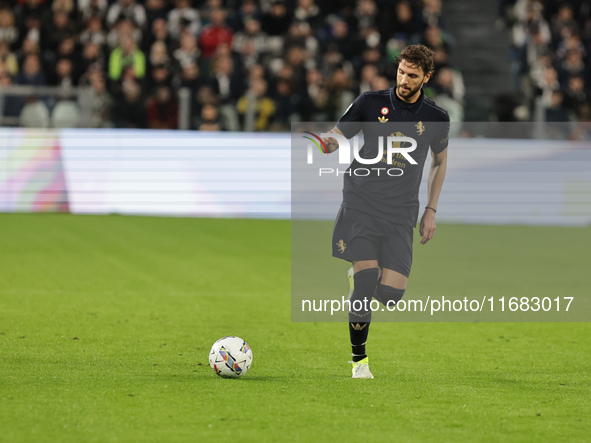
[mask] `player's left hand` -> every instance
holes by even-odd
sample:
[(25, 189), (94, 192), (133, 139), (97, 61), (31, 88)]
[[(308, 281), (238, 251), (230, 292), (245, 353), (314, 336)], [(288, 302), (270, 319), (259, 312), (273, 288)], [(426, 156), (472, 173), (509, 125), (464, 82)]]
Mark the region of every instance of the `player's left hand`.
[(434, 211), (430, 210), (431, 209), (426, 209), (421, 219), (419, 232), (422, 237), (421, 241), (421, 245), (426, 244), (429, 240), (433, 238), (436, 228), (435, 215)]

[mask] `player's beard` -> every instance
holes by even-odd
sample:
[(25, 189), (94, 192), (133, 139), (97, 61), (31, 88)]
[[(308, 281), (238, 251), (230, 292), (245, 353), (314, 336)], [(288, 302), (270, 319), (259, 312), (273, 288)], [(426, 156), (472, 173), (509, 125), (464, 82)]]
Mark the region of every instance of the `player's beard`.
[(414, 96), (422, 87), (424, 82), (421, 82), (415, 89), (405, 90), (401, 89), (401, 85), (397, 87), (398, 91), (397, 91), (399, 96), (405, 98), (409, 98)]

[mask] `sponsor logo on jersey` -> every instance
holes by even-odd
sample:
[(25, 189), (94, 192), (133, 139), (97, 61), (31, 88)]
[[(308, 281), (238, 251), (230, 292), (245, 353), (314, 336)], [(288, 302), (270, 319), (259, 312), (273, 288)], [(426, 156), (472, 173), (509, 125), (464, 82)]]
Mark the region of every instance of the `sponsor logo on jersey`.
[(378, 121), (381, 123), (385, 123), (389, 121), (389, 119), (388, 119), (383, 116), (379, 117), (378, 116)]

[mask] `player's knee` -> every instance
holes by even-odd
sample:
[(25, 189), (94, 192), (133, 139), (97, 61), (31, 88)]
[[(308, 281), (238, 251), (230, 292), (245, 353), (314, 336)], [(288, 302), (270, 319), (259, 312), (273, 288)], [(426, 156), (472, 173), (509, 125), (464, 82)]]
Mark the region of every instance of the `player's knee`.
[(376, 268), (370, 268), (354, 273), (354, 288), (350, 303), (351, 303), (350, 310), (351, 314), (363, 317), (371, 314), (370, 305), (373, 295), (376, 289), (379, 270)]
[(376, 293), (376, 297), (380, 302), (386, 306), (394, 305), (400, 301), (404, 295), (405, 289), (394, 288), (394, 287), (382, 284), (379, 284)]

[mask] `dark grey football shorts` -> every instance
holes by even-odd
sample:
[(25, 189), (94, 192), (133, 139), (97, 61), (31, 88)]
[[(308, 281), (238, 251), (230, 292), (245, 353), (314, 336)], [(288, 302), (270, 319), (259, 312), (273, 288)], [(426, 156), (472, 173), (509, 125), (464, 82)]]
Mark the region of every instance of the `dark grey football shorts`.
[(413, 227), (393, 223), (386, 220), (352, 208), (341, 207), (335, 222), (332, 238), (332, 256), (350, 261), (377, 260), (380, 267), (390, 269), (409, 277), (412, 263), (413, 239)]

